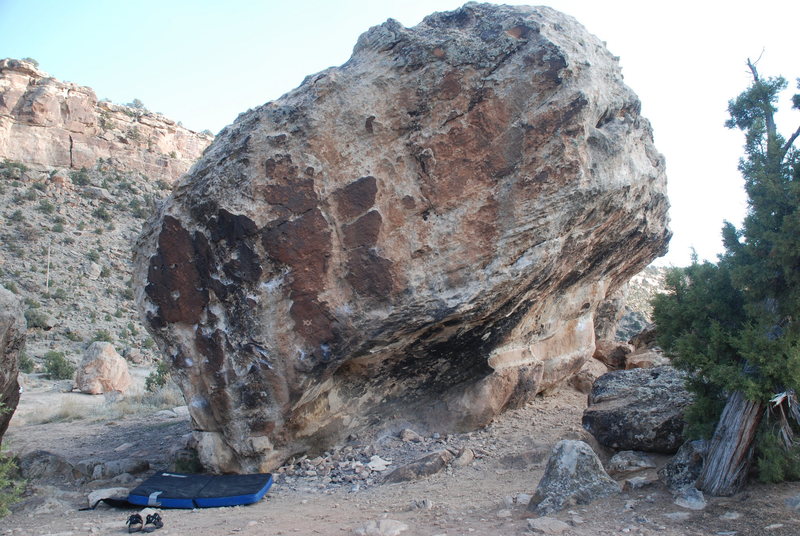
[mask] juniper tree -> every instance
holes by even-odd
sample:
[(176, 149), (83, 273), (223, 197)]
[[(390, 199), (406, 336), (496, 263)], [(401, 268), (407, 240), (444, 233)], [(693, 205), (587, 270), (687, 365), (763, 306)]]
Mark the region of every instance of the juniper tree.
[[(727, 127), (745, 132), (745, 154), (739, 165), (748, 198), (748, 212), (740, 229), (726, 221), (722, 231), (725, 251), (716, 264), (694, 262), (688, 268), (672, 270), (667, 279), (668, 293), (654, 300), (654, 317), (659, 329), (659, 343), (672, 355), (676, 366), (690, 372), (689, 386), (697, 398), (687, 415), (689, 435), (707, 435), (715, 429), (709, 463), (701, 479), (713, 494), (733, 494), (744, 481), (749, 466), (752, 440), (756, 438), (759, 475), (766, 482), (800, 477), (800, 450), (795, 442), (792, 418), (799, 417), (796, 394), (800, 389), (800, 152), (793, 146), (800, 135), (800, 127), (785, 139), (778, 131), (775, 120), (779, 95), (788, 85), (783, 77), (761, 78), (754, 63), (747, 61), (753, 80), (749, 88), (729, 102)], [(710, 483), (712, 470), (730, 470), (728, 481)], [(791, 108), (800, 109), (800, 93), (793, 96)], [(725, 431), (735, 436), (722, 439)]]

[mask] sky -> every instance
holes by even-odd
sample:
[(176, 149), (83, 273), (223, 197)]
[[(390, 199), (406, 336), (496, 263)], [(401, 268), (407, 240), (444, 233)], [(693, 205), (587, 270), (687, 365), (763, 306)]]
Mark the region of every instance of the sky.
[[(305, 76), (347, 61), (359, 34), (391, 17), (409, 27), (418, 24), (427, 13), (458, 8), (463, 1), (437, 0), (300, 0), (286, 1), (260, 0), (137, 0), (0, 0), (0, 57), (35, 57), (43, 70), (60, 79), (92, 87), (99, 97), (125, 104), (138, 97), (146, 106), (198, 131), (208, 129), (215, 133), (248, 109), (277, 98), (299, 85)], [(680, 266), (688, 264), (693, 249), (701, 259), (714, 261), (722, 249), (720, 232), (724, 219), (738, 225), (746, 212), (746, 199), (737, 167), (744, 140), (741, 132), (725, 129), (727, 101), (745, 89), (751, 80), (745, 61), (761, 57), (758, 66), (761, 75), (784, 75), (793, 89), (800, 74), (796, 27), (800, 17), (800, 2), (795, 0), (715, 1), (553, 0), (541, 3), (573, 16), (619, 57), (625, 81), (642, 99), (642, 113), (653, 125), (656, 148), (666, 157), (672, 236), (669, 254), (656, 264)], [(788, 134), (800, 124), (800, 111), (779, 114), (778, 127)]]

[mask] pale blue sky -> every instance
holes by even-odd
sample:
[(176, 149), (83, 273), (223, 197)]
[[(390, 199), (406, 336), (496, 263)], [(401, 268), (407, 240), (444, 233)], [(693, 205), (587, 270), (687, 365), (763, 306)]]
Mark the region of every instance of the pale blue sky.
[[(50, 75), (94, 88), (99, 97), (122, 103), (139, 97), (150, 110), (159, 111), (193, 129), (218, 131), (244, 110), (274, 99), (298, 85), (305, 76), (347, 60), (359, 34), (392, 16), (408, 27), (417, 24), (427, 13), (457, 8), (463, 1), (297, 0), (292, 2), (228, 0), (95, 1), (85, 0), (0, 0), (0, 57), (34, 57)], [(643, 113), (653, 124), (657, 146), (667, 159), (674, 237), (669, 256), (661, 263), (687, 264), (691, 246), (704, 258), (713, 259), (721, 250), (719, 235), (723, 219), (739, 222), (746, 209), (737, 164), (743, 142), (741, 134), (724, 129), (726, 103), (749, 84), (744, 61), (765, 51), (760, 66), (763, 74), (782, 74), (793, 82), (800, 72), (796, 41), (800, 2), (789, 0), (732, 1), (554, 0), (543, 3), (577, 18), (592, 33), (601, 38), (620, 59), (626, 80), (643, 101)], [(785, 116), (785, 131), (800, 124), (800, 112)]]

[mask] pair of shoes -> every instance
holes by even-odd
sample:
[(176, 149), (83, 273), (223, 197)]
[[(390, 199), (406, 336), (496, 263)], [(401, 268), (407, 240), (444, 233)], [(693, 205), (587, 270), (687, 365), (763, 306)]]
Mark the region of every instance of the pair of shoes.
[(143, 527), (143, 520), (140, 514), (131, 514), (125, 524), (128, 525), (128, 532), (131, 533), (142, 531)]
[(128, 532), (131, 533), (143, 531), (146, 532), (152, 532), (163, 527), (163, 522), (160, 515), (157, 513), (151, 514), (146, 516), (146, 520), (144, 521), (139, 513), (130, 515), (126, 523), (128, 526)]
[(144, 527), (144, 532), (152, 532), (158, 529), (163, 527), (163, 522), (160, 515), (157, 513), (146, 516), (146, 521)]

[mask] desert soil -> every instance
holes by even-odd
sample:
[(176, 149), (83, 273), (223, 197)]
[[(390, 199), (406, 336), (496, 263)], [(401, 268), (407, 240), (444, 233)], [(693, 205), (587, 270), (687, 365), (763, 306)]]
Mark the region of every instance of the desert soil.
[[(218, 536), (309, 535), (353, 534), (369, 522), (391, 518), (408, 526), (402, 535), (529, 535), (527, 519), (536, 517), (513, 499), (520, 494), (532, 495), (545, 467), (547, 451), (560, 439), (589, 439), (579, 423), (587, 396), (566, 387), (555, 393), (540, 397), (523, 408), (505, 413), (484, 430), (405, 443), (394, 435), (353, 439), (353, 452), (374, 453), (392, 462), (388, 470), (445, 447), (471, 448), (479, 455), (473, 463), (416, 481), (396, 484), (380, 484), (380, 475), (356, 486), (352, 483), (326, 483), (317, 476), (290, 476), (285, 472), (275, 472), (276, 482), (263, 500), (250, 506), (197, 510), (160, 510), (165, 525), (157, 534)], [(149, 459), (152, 471), (138, 475), (125, 487), (132, 488), (155, 469), (168, 469), (171, 453), (190, 430), (189, 419), (155, 414), (155, 410), (124, 415), (108, 409), (119, 402), (102, 397), (58, 392), (47, 382), (28, 382), (21, 404), (3, 443), (17, 454), (42, 449), (58, 454), (73, 463), (86, 459), (109, 460), (131, 457)], [(686, 510), (674, 504), (671, 494), (657, 481), (650, 486), (586, 505), (577, 505), (552, 516), (571, 524), (565, 535), (579, 536), (623, 534), (774, 536), (800, 535), (800, 515), (785, 506), (784, 500), (800, 494), (800, 483), (773, 485), (750, 484), (742, 493), (730, 498), (708, 498), (708, 506), (702, 511)], [(98, 481), (83, 483), (57, 477), (29, 483), (29, 493), (0, 524), (0, 535), (65, 536), (127, 533), (125, 521), (131, 512), (101, 506), (94, 511), (80, 511), (90, 491), (116, 484)], [(83, 417), (76, 420), (42, 423), (42, 414), (66, 404)], [(610, 453), (593, 444), (605, 461)], [(657, 464), (664, 464), (668, 457), (654, 457)], [(641, 475), (655, 478), (655, 470)]]

